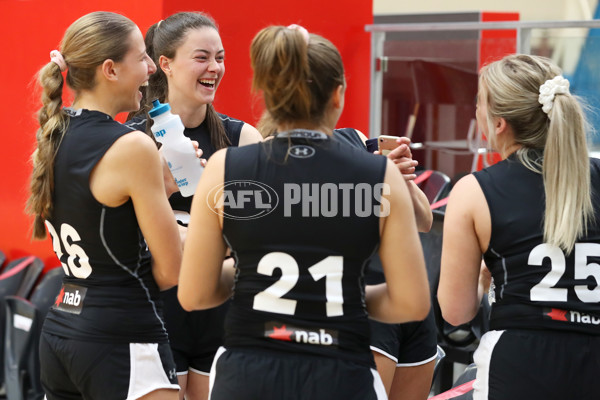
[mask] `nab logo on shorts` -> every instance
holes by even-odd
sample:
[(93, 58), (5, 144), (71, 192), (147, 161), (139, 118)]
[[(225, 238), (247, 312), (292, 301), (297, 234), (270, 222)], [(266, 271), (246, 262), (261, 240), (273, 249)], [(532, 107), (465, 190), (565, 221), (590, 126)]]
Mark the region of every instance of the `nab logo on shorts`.
[(80, 286), (66, 283), (62, 287), (60, 292), (55, 301), (53, 308), (66, 312), (76, 314), (80, 314), (82, 310), (83, 303), (88, 288)]
[(290, 156), (302, 159), (312, 157), (315, 153), (315, 149), (312, 147), (305, 145), (295, 145), (290, 147), (288, 151)]
[(275, 340), (308, 344), (330, 346), (338, 346), (338, 338), (337, 331), (333, 331), (322, 329), (318, 329), (318, 331), (304, 329), (284, 324), (280, 324), (273, 322), (267, 322), (265, 325), (265, 331), (264, 336)]

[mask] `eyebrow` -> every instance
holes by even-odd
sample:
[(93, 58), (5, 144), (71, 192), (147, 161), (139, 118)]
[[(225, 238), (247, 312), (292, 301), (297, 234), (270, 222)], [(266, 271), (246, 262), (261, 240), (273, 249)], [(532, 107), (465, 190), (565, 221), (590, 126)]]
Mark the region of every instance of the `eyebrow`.
[[(200, 52), (208, 54), (212, 53), (211, 52), (207, 50), (203, 49), (194, 49), (194, 52)], [(216, 52), (217, 54), (221, 53), (225, 53), (223, 52), (226, 50), (222, 49)]]

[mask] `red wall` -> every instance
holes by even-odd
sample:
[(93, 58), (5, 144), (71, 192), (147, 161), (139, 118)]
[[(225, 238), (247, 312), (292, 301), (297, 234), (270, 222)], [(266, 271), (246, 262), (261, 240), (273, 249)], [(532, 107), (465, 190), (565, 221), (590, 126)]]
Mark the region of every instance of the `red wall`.
[[(287, 25), (294, 23), (303, 25), (311, 32), (323, 35), (333, 42), (341, 53), (345, 65), (348, 85), (345, 109), (338, 126), (352, 126), (368, 134), (369, 102), (369, 81), (370, 37), (363, 27), (372, 23), (372, 1), (356, 0), (305, 0), (301, 2), (284, 2), (280, 0), (261, 0), (256, 1), (214, 2), (206, 5), (202, 10), (212, 16), (219, 25), (221, 36), (226, 53), (226, 70), (225, 77), (220, 86), (215, 105), (217, 110), (252, 124), (256, 122), (262, 111), (262, 106), (256, 98), (252, 99), (250, 95), (252, 72), (250, 66), (249, 49), (252, 38), (262, 28), (271, 24)], [(197, 10), (198, 1), (181, 0), (165, 3), (165, 16), (180, 11)]]
[(322, 34), (333, 42), (341, 52), (345, 63), (348, 85), (345, 110), (338, 126), (353, 126), (368, 134), (370, 36), (364, 29), (364, 25), (372, 23), (372, 2), (362, 0), (335, 0), (321, 1), (311, 0), (289, 3), (278, 0), (256, 0), (251, 2), (219, 1), (200, 9), (197, 1), (179, 0), (114, 0), (94, 1), (0, 0), (0, 35), (3, 39), (2, 60), (0, 64), (0, 108), (2, 112), (2, 142), (0, 146), (0, 248), (11, 259), (30, 254), (41, 257), (49, 268), (58, 265), (49, 241), (30, 241), (30, 219), (24, 212), (30, 170), (29, 157), (34, 148), (36, 127), (35, 114), (39, 106), (39, 97), (35, 92), (35, 74), (49, 59), (49, 52), (58, 47), (64, 31), (71, 22), (88, 12), (100, 10), (120, 12), (135, 21), (144, 32), (152, 23), (174, 12), (195, 10), (208, 12), (218, 22), (226, 54), (226, 73), (217, 96), (216, 109), (254, 125), (261, 112), (261, 106), (250, 94), (251, 72), (248, 53), (250, 42), (259, 29), (269, 24), (302, 24), (311, 32)]

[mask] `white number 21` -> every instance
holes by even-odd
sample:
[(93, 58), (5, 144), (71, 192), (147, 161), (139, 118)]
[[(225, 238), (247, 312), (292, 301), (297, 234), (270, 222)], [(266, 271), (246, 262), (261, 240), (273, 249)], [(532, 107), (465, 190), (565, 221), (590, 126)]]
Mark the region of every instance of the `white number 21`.
[[(280, 269), (282, 273), (280, 279), (254, 297), (253, 308), (256, 310), (290, 315), (294, 315), (296, 307), (297, 300), (281, 298), (296, 286), (299, 276), (299, 267), (296, 261), (291, 255), (281, 252), (272, 252), (261, 258), (258, 265), (257, 272), (263, 275), (273, 276), (275, 269)], [(315, 281), (321, 280), (324, 276), (326, 280), (326, 311), (328, 317), (343, 316), (343, 294), (342, 290), (343, 256), (329, 256), (312, 266), (308, 270)]]

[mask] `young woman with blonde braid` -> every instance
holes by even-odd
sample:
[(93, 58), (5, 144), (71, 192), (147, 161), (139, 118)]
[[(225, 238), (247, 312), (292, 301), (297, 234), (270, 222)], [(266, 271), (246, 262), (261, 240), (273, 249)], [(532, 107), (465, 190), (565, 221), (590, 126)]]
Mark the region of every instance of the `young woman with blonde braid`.
[[(53, 246), (65, 272), (61, 291), (44, 323), (40, 345), (41, 381), (48, 400), (81, 399), (177, 399), (178, 385), (158, 293), (177, 284), (181, 255), (181, 241), (167, 197), (176, 187), (153, 142), (145, 133), (133, 130), (114, 120), (117, 113), (139, 110), (142, 95), (140, 89), (156, 69), (152, 60), (148, 57), (141, 32), (133, 22), (122, 15), (106, 12), (93, 12), (78, 19), (66, 30), (59, 51), (52, 51), (50, 61), (40, 71), (39, 80), (43, 90), (35, 155), (28, 208), (35, 217), (34, 238), (44, 238), (48, 229)], [(62, 100), (65, 70), (67, 85), (76, 93), (72, 107), (63, 108)]]

